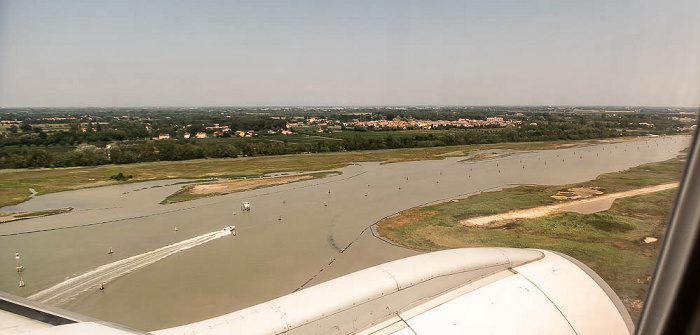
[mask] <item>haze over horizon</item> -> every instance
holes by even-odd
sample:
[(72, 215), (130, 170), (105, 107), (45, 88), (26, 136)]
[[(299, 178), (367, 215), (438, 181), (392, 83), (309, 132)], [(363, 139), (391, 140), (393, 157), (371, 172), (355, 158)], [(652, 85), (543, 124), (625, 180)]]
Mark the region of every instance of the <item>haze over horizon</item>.
[(697, 0), (657, 1), (504, 1), (310, 1), (240, 1), (226, 4), (216, 1), (45, 1), (0, 0), (0, 107), (73, 107), (338, 106), (394, 106), (477, 105), (520, 106), (574, 105), (587, 106), (700, 106), (700, 22), (696, 18), (700, 5)]
[(669, 105), (663, 106), (641, 105), (602, 105), (598, 104), (584, 105), (483, 105), (438, 105), (433, 105), (177, 105), (170, 106), (160, 105), (132, 105), (110, 106), (16, 106), (0, 107), (0, 109), (10, 110), (17, 109), (31, 109), (35, 110), (48, 109), (129, 109), (136, 108), (167, 109), (191, 109), (224, 108), (259, 109), (274, 108), (307, 108), (311, 109), (324, 108), (439, 108), (447, 108), (451, 107), (460, 108), (484, 108), (491, 107), (516, 108), (539, 107), (564, 108), (656, 108), (683, 109), (693, 109), (700, 108), (700, 106), (691, 106)]

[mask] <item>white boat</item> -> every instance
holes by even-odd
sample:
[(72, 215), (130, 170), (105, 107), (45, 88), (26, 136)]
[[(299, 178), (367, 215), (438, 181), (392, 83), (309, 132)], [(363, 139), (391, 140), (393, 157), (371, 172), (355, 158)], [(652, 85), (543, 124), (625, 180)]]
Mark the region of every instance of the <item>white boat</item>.
[(222, 229), (224, 232), (233, 233), (235, 230), (235, 226), (228, 226)]

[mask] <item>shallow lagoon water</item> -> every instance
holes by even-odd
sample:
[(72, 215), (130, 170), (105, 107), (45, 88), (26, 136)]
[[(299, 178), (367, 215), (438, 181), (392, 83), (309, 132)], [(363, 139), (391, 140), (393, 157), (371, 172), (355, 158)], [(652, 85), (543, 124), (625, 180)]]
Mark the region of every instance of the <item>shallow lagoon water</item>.
[[(19, 205), (0, 209), (1, 211), (75, 207), (74, 211), (59, 215), (19, 221), (0, 225), (0, 263), (5, 270), (0, 271), (0, 290), (26, 297), (101, 265), (147, 252), (231, 225), (236, 225), (237, 236), (227, 236), (180, 252), (109, 282), (103, 292), (95, 289), (61, 306), (80, 313), (144, 330), (165, 328), (213, 317), (266, 301), (321, 282), (377, 264), (413, 255), (418, 252), (391, 245), (373, 236), (367, 228), (382, 218), (407, 208), (521, 184), (562, 184), (590, 180), (602, 173), (618, 171), (646, 163), (672, 158), (689, 145), (690, 137), (659, 137), (565, 149), (521, 152), (494, 158), (466, 161), (461, 156), (442, 160), (385, 164), (359, 163), (342, 169), (342, 175), (174, 204), (160, 206), (159, 201), (183, 186), (172, 180), (128, 184), (42, 195)], [(17, 286), (18, 276), (14, 269), (14, 254), (20, 251), (25, 269), (23, 276), (27, 286), (21, 289)], [(242, 201), (250, 201), (252, 209), (249, 213), (240, 211)], [(115, 254), (106, 254), (110, 246)]]

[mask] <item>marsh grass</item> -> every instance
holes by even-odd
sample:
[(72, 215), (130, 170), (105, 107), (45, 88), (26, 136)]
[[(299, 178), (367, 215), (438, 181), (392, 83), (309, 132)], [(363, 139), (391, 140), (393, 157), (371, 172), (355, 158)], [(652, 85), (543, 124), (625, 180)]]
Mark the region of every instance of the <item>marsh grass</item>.
[[(646, 291), (658, 254), (658, 249), (666, 227), (676, 190), (672, 189), (649, 194), (617, 199), (609, 210), (593, 214), (561, 213), (538, 218), (517, 220), (498, 228), (466, 227), (458, 222), (464, 218), (501, 213), (513, 210), (529, 208), (553, 203), (557, 201), (551, 198), (557, 191), (575, 187), (600, 186), (608, 193), (622, 191), (679, 180), (684, 163), (683, 159), (677, 158), (666, 161), (642, 165), (625, 171), (605, 174), (591, 181), (576, 184), (555, 186), (525, 186), (474, 195), (463, 200), (410, 209), (380, 222), (378, 229), (381, 235), (401, 245), (428, 251), (466, 247), (506, 247), (547, 249), (565, 253), (583, 262), (597, 272), (618, 294), (632, 316), (638, 317)], [(647, 244), (643, 241), (645, 237), (656, 237), (659, 241)]]

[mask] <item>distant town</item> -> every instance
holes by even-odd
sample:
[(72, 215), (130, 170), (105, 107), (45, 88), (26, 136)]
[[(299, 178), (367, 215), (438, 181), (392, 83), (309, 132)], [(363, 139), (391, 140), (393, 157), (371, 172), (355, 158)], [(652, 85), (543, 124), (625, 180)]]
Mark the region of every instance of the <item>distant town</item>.
[(614, 107), (494, 107), (297, 107), (241, 108), (226, 107), (196, 108), (0, 108), (0, 168), (51, 167), (133, 163), (143, 161), (174, 160), (357, 150), (368, 150), (509, 142), (569, 140), (687, 133), (694, 129), (698, 111), (694, 108)]

